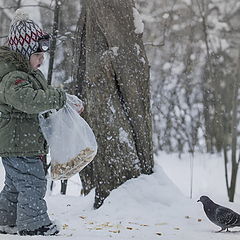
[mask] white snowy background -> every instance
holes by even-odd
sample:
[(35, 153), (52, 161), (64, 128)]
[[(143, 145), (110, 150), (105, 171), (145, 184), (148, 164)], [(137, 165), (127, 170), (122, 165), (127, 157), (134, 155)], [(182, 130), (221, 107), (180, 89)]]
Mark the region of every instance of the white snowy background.
[[(179, 160), (177, 154), (166, 155), (168, 154), (161, 152), (155, 158), (154, 174), (150, 175), (142, 175), (138, 178), (130, 180), (115, 190), (113, 190), (100, 209), (96, 210), (93, 209), (94, 195), (94, 190), (87, 196), (80, 196), (81, 184), (78, 176), (73, 177), (69, 180), (66, 197), (60, 194), (60, 182), (55, 182), (53, 193), (48, 190), (46, 198), (49, 210), (50, 217), (57, 222), (61, 230), (59, 236), (45, 237), (39, 236), (29, 237), (25, 237), (6, 235), (0, 235), (0, 240), (37, 239), (44, 239), (99, 240), (109, 240), (113, 239), (126, 240), (134, 239), (139, 240), (153, 240), (157, 239), (170, 240), (231, 240), (240, 239), (240, 228), (234, 228), (229, 232), (215, 233), (219, 228), (211, 223), (206, 217), (203, 211), (201, 203), (196, 203), (200, 196), (204, 194), (209, 196), (216, 202), (220, 204), (231, 208), (236, 211), (240, 212), (239, 197), (239, 186), (237, 186), (237, 191), (235, 203), (228, 203), (224, 177), (224, 172), (223, 157), (219, 155), (197, 154), (192, 160), (190, 155), (184, 153)], [(191, 166), (190, 161), (193, 160), (193, 197), (190, 199)], [(0, 166), (0, 188), (2, 188), (4, 179), (4, 172), (1, 164)]]

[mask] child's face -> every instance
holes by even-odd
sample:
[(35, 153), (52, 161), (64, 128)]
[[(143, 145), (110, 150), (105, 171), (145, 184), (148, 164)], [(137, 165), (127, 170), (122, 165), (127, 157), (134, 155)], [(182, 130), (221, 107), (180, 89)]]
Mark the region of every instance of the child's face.
[(30, 64), (32, 67), (32, 68), (36, 70), (37, 69), (42, 65), (44, 58), (44, 53), (42, 52), (37, 52), (39, 53), (35, 53), (30, 56)]

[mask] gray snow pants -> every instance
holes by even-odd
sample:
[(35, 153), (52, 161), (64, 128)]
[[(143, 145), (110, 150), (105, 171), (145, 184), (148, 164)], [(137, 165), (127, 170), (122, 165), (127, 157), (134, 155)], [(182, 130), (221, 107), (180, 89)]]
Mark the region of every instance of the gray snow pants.
[(33, 230), (37, 229), (42, 226), (47, 225), (51, 223), (47, 213), (47, 207), (44, 198), (46, 192), (46, 188), (47, 180), (45, 179), (45, 175), (42, 162), (40, 158), (36, 157), (3, 157), (2, 159), (3, 165), (5, 169), (5, 185), (0, 195), (0, 225), (17, 225), (19, 231), (26, 229), (29, 230)]

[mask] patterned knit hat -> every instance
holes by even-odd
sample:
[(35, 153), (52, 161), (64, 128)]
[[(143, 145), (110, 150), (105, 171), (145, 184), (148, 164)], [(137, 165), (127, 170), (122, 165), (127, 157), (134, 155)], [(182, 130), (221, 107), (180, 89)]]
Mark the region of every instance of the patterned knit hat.
[(18, 9), (15, 13), (15, 15), (12, 20), (9, 32), (8, 39), (8, 45), (10, 48), (12, 50), (20, 53), (28, 59), (30, 59), (30, 57), (33, 53), (38, 52), (39, 47), (39, 43), (38, 40), (44, 36), (44, 34), (41, 28), (35, 23), (31, 20), (29, 18), (28, 14), (25, 13), (22, 9)]

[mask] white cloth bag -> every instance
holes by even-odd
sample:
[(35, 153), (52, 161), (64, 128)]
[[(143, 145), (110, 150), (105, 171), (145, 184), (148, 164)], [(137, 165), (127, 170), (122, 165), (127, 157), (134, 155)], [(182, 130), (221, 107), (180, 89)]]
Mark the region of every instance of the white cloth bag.
[(97, 143), (93, 132), (90, 127), (87, 123), (79, 114), (76, 110), (75, 103), (79, 105), (83, 103), (75, 96), (67, 94), (67, 101), (65, 106), (58, 111), (54, 110), (50, 112), (48, 118), (44, 118), (44, 113), (39, 114), (39, 120), (40, 126), (45, 138), (50, 148), (51, 166), (51, 176), (53, 180), (60, 180), (67, 179), (79, 172), (92, 161), (95, 156), (97, 152)]

